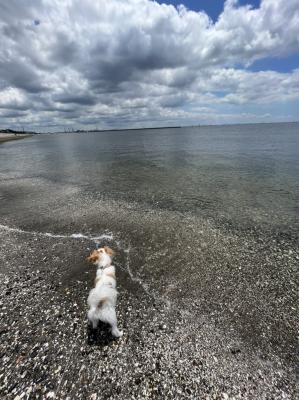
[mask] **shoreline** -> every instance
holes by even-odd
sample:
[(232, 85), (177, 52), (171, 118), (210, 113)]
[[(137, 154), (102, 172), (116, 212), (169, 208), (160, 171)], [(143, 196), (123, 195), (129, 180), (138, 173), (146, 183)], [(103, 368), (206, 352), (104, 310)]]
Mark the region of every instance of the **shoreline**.
[(218, 124), (209, 124), (201, 123), (190, 125), (171, 125), (167, 126), (135, 127), (118, 127), (112, 128), (86, 129), (72, 129), (68, 130), (65, 127), (64, 130), (52, 131), (29, 131), (23, 132), (10, 129), (4, 130), (0, 130), (0, 138), (2, 134), (9, 135), (23, 135), (46, 134), (61, 134), (84, 133), (111, 132), (134, 131), (152, 130), (175, 129), (202, 128), (207, 128), (211, 127), (214, 128), (242, 126), (269, 125), (299, 124), (299, 121), (278, 121), (274, 122), (246, 122), (242, 123)]
[(17, 134), (3, 133), (5, 134), (0, 133), (0, 144), (9, 141), (18, 140), (27, 138), (32, 136), (32, 134)]

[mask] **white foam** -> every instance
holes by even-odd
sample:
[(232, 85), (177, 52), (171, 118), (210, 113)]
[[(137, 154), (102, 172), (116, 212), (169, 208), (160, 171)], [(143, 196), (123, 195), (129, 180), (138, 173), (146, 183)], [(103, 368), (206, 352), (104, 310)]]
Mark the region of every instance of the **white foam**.
[(110, 240), (114, 240), (114, 237), (112, 233), (108, 233), (110, 234), (103, 234), (99, 236), (93, 237), (91, 238), (94, 240), (104, 240), (102, 239)]
[(74, 233), (69, 235), (55, 234), (48, 232), (27, 231), (17, 228), (10, 227), (2, 224), (0, 224), (0, 228), (7, 231), (25, 234), (27, 234), (35, 236), (46, 237), (54, 238), (73, 239), (83, 239), (95, 242), (99, 240), (113, 240), (113, 235), (111, 232), (107, 233), (102, 233), (104, 234), (94, 236), (90, 235), (85, 235), (81, 233)]
[(78, 237), (78, 239), (81, 238), (86, 238), (86, 236), (80, 233), (73, 233), (75, 234), (71, 234), (70, 237), (73, 238), (77, 239)]
[(53, 234), (48, 232), (44, 233), (43, 232), (27, 231), (22, 231), (22, 233), (24, 233), (40, 236), (55, 238), (68, 238), (68, 236), (64, 235)]
[(0, 224), (0, 228), (5, 230), (13, 232), (23, 233), (26, 232), (17, 228), (12, 228), (5, 225)]

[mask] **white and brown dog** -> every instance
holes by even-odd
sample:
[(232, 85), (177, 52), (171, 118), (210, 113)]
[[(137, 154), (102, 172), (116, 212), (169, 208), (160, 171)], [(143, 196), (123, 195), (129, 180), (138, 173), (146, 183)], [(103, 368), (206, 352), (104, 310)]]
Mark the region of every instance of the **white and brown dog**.
[(97, 327), (99, 319), (103, 322), (108, 323), (111, 327), (112, 335), (116, 337), (121, 337), (124, 333), (117, 328), (117, 319), (115, 310), (117, 295), (116, 285), (115, 268), (111, 263), (115, 252), (107, 246), (104, 247), (93, 251), (87, 259), (90, 262), (97, 265), (97, 269), (95, 281), (95, 287), (90, 292), (88, 298), (89, 311), (88, 312), (88, 319), (91, 323), (94, 329)]

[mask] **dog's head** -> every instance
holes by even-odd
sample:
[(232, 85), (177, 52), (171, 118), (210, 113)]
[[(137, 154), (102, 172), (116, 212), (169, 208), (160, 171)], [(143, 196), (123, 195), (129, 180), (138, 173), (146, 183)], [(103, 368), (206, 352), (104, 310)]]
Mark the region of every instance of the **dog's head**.
[(109, 265), (111, 264), (111, 260), (115, 253), (112, 249), (107, 246), (103, 247), (93, 251), (87, 259), (88, 262), (99, 265), (104, 266)]

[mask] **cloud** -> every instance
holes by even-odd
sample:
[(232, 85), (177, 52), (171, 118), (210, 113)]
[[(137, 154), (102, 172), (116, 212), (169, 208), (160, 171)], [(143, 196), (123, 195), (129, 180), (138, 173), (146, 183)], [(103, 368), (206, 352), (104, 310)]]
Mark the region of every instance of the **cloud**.
[(0, 4), (0, 90), (3, 95), (0, 100), (0, 117), (5, 118), (5, 124), (24, 124), (37, 129), (50, 125), (61, 128), (69, 124), (79, 127), (137, 126), (198, 121), (208, 118), (213, 122), (213, 112), (217, 113), (217, 107), (228, 106), (233, 110), (235, 106), (247, 107), (251, 104), (267, 104), (284, 101), (298, 101), (299, 69), (285, 74), (272, 71), (251, 72), (246, 68), (256, 60), (266, 57), (284, 57), (299, 52), (299, 13), (298, 0), (262, 0), (260, 7), (240, 6), (233, 0), (226, 1), (223, 12), (215, 23), (203, 12), (190, 11), (183, 6), (177, 8), (147, 0), (84, 0), (39, 1), (31, 0), (24, 2), (12, 0)]

